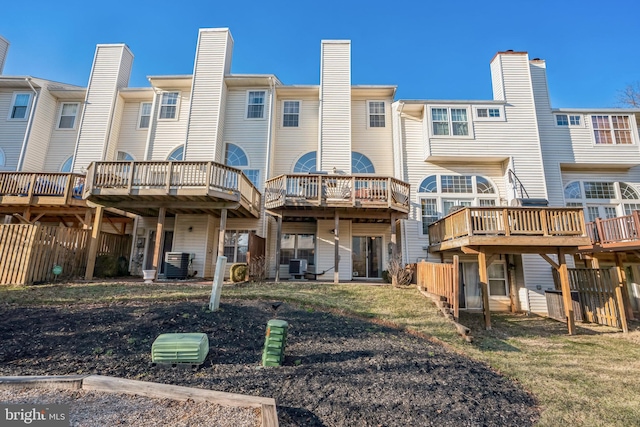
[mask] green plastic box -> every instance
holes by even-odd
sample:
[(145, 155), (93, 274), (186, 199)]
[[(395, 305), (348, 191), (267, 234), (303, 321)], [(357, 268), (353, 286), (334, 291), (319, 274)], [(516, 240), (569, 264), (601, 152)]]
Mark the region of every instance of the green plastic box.
[(156, 338), (152, 345), (152, 363), (165, 364), (202, 364), (209, 352), (209, 343), (207, 335), (203, 333), (169, 333), (167, 334), (162, 334)]
[(263, 366), (281, 366), (284, 360), (284, 351), (286, 343), (288, 324), (285, 320), (273, 319), (267, 323), (265, 342), (262, 358), (262, 362)]

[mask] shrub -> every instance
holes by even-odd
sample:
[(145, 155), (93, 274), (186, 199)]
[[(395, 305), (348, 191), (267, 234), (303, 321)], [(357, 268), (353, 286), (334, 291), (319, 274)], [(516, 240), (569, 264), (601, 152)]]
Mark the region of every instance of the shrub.
[(248, 270), (248, 265), (245, 263), (236, 263), (231, 266), (230, 271), (230, 275), (231, 281), (235, 283), (245, 281), (247, 276)]

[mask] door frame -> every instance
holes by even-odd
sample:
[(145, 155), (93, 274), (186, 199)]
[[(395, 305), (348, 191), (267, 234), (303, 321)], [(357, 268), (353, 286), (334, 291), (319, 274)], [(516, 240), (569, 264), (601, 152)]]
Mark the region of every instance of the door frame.
[(379, 267), (380, 269), (380, 277), (369, 277), (368, 260), (368, 254), (369, 248), (367, 243), (367, 251), (365, 269), (367, 276), (353, 276), (353, 256), (352, 259), (352, 279), (355, 277), (359, 278), (370, 279), (382, 279), (382, 271), (384, 271), (385, 262), (388, 258), (388, 254), (384, 252), (386, 248), (385, 241), (385, 235), (380, 233), (373, 233), (371, 234), (351, 234), (351, 251), (353, 255), (354, 246), (353, 241), (354, 238), (381, 238), (381, 250), (382, 254)]

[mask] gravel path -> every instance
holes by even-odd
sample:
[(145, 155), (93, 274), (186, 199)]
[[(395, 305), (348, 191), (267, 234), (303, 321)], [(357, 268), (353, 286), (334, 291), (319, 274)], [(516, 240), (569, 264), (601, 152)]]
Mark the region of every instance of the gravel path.
[(171, 426), (178, 427), (214, 425), (221, 427), (260, 427), (261, 419), (254, 409), (247, 408), (225, 407), (205, 402), (179, 401), (168, 399), (156, 399), (133, 395), (110, 393), (101, 393), (79, 390), (58, 390), (25, 389), (21, 390), (0, 390), (0, 403), (70, 404), (69, 423), (71, 427), (117, 426), (115, 425), (146, 427)]
[[(358, 319), (284, 305), (277, 314), (291, 323), (284, 367), (276, 368), (261, 368), (260, 361), (266, 323), (272, 316), (270, 302), (248, 301), (223, 301), (220, 311), (208, 314), (204, 300), (167, 304), (121, 304), (101, 306), (43, 307), (41, 308), (0, 306), (0, 375), (98, 374), (276, 398), (281, 426), (533, 426), (540, 413), (534, 398), (517, 385), (494, 372), (485, 365), (452, 352), (435, 343), (393, 329)], [(203, 366), (197, 371), (149, 367), (151, 342), (160, 334), (169, 332), (203, 332), (208, 334), (211, 350)]]

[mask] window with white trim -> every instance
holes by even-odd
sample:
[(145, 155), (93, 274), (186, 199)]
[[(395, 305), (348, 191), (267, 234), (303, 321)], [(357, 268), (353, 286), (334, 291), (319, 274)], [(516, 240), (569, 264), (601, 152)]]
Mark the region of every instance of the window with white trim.
[(477, 107), (476, 112), (478, 118), (499, 118), (501, 117), (500, 110), (499, 108), (478, 108)]
[(30, 106), (31, 96), (32, 94), (28, 92), (26, 93), (20, 93), (18, 92), (13, 94), (11, 106), (7, 120), (25, 120), (28, 118), (28, 114)]
[(171, 152), (167, 158), (167, 161), (182, 161), (184, 158), (184, 145), (180, 145)]
[(313, 151), (305, 154), (298, 159), (293, 168), (293, 173), (305, 173), (316, 172), (317, 168), (317, 151)]
[(582, 127), (582, 122), (581, 115), (556, 114), (555, 113), (556, 125), (562, 127)]
[(249, 169), (249, 163), (248, 158), (244, 150), (240, 147), (231, 143), (226, 143), (225, 160), (225, 164), (242, 170), (242, 171), (256, 187), (259, 187), (260, 171), (259, 169)]
[(162, 92), (158, 120), (173, 120), (177, 119), (177, 115), (180, 96), (180, 92)]
[(300, 101), (283, 101), (283, 120), (282, 127), (299, 127), (300, 105)]
[(249, 230), (226, 230), (224, 237), (224, 247), (223, 251), (228, 263), (240, 263), (247, 262), (247, 258), (249, 234)]
[(307, 264), (311, 266), (315, 264), (315, 234), (292, 234), (286, 233), (281, 237), (280, 265), (288, 265), (291, 259), (302, 259), (307, 260)]
[(0, 147), (0, 167), (4, 167), (5, 165), (6, 159), (4, 151)]
[(385, 128), (385, 101), (368, 101), (369, 127), (374, 128)]
[(138, 125), (138, 129), (148, 129), (150, 125), (151, 113), (152, 107), (152, 103), (148, 102), (141, 102), (140, 105)]
[(468, 113), (466, 108), (433, 107), (431, 108), (432, 130), (432, 136), (470, 136), (469, 130)]
[(117, 154), (117, 161), (134, 161), (134, 158), (129, 153), (122, 151), (118, 151)]
[(264, 118), (266, 95), (266, 91), (248, 91), (247, 96), (247, 112), (246, 119), (262, 119)]
[(73, 156), (71, 156), (64, 161), (60, 168), (60, 172), (65, 173), (70, 173), (72, 169), (73, 161)]
[(489, 280), (489, 294), (492, 296), (508, 296), (508, 287), (506, 267), (506, 263), (502, 262), (493, 262), (487, 269), (488, 276)]
[(418, 188), (418, 197), (421, 211), (422, 229), (423, 234), (428, 234), (428, 226), (442, 217), (462, 207), (473, 206), (496, 206), (499, 201), (499, 195), (496, 188), (490, 180), (482, 176), (472, 175), (431, 175), (422, 180)]
[(569, 207), (583, 207), (585, 211), (585, 220), (591, 222), (598, 218), (606, 219), (629, 214), (640, 206), (640, 192), (633, 186), (624, 182), (590, 181), (572, 181), (565, 186), (564, 191), (565, 205)]
[(62, 103), (61, 106), (57, 129), (75, 129), (76, 119), (79, 107), (79, 103)]
[(611, 144), (615, 145), (628, 144), (633, 144), (633, 140), (631, 126), (632, 121), (629, 115), (593, 115), (591, 118), (595, 141), (596, 144)]

